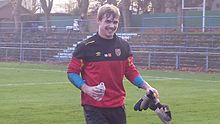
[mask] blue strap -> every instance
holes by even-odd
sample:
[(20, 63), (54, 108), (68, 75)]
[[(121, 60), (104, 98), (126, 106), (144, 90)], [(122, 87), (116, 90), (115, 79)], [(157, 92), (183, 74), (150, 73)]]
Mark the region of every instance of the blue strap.
[(78, 74), (74, 73), (68, 73), (68, 78), (73, 85), (80, 89), (83, 85), (84, 83), (85, 85), (85, 82)]
[(132, 81), (134, 85), (140, 88), (142, 87), (145, 81), (144, 80), (141, 76), (136, 76), (138, 77), (134, 77), (136, 78)]

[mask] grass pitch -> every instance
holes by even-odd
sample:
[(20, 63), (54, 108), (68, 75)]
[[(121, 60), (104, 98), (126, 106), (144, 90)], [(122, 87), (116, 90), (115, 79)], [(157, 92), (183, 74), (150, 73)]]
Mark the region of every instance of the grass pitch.
[[(67, 80), (66, 71), (66, 65), (27, 64), (11, 63), (0, 63), (0, 123), (3, 124), (75, 124), (84, 124), (84, 118), (82, 109), (80, 105), (80, 91), (76, 88)], [(161, 102), (169, 105), (172, 112), (173, 119), (172, 124), (220, 124), (220, 117), (220, 73), (197, 73), (189, 72), (167, 71), (146, 71), (140, 70), (143, 77), (153, 86), (159, 90)], [(139, 112), (133, 111), (133, 106), (136, 102), (144, 93), (144, 91), (135, 87), (127, 81), (124, 82), (127, 93), (126, 105), (127, 121), (128, 124), (160, 124), (159, 118), (150, 110)]]

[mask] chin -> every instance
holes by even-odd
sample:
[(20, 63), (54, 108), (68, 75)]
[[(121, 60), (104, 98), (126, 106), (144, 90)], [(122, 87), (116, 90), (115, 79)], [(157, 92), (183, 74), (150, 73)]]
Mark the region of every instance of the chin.
[(115, 34), (113, 33), (105, 33), (105, 36), (113, 36)]
[(105, 35), (105, 38), (108, 39), (112, 39), (113, 37), (113, 35)]
[(107, 39), (112, 39), (114, 37), (112, 36), (106, 36)]

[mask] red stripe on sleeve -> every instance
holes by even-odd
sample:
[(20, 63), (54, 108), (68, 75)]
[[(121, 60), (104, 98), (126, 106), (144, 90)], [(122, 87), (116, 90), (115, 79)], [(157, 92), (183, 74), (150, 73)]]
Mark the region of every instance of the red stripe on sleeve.
[(126, 66), (128, 66), (124, 69), (127, 69), (125, 71), (125, 75), (127, 79), (131, 82), (135, 79), (135, 77), (139, 76), (140, 74), (136, 68), (136, 66), (134, 64), (133, 60), (133, 56), (129, 56), (131, 57), (128, 57), (127, 61), (125, 62), (127, 62)]
[(68, 66), (67, 72), (70, 73), (75, 73), (79, 74), (81, 71), (81, 69), (83, 65), (83, 61), (84, 60), (73, 57)]

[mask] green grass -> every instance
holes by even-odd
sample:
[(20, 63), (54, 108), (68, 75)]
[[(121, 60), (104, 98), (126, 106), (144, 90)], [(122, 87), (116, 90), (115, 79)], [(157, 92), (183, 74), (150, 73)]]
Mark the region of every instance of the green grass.
[[(9, 63), (0, 63), (0, 123), (3, 124), (84, 124), (84, 118), (82, 109), (80, 105), (80, 91), (71, 84), (67, 79), (65, 69), (66, 71), (66, 65), (29, 64)], [(145, 71), (141, 70), (140, 72), (147, 81), (153, 86), (159, 90), (161, 102), (169, 105), (172, 111), (173, 119), (172, 124), (220, 124), (220, 110), (219, 112), (220, 104), (220, 73), (197, 73), (189, 72), (167, 71)], [(128, 124), (160, 124), (160, 122), (156, 115), (150, 110), (139, 112), (133, 111), (133, 106), (138, 99), (144, 94), (144, 91), (135, 87), (126, 81), (125, 80), (125, 85), (127, 93), (126, 106), (127, 120)]]

